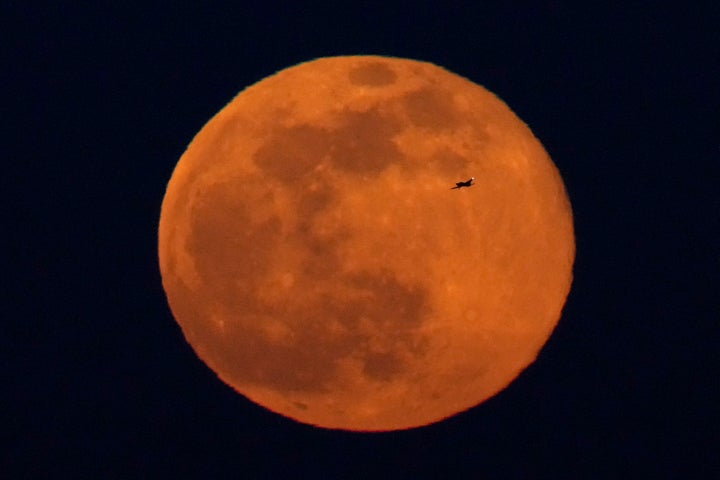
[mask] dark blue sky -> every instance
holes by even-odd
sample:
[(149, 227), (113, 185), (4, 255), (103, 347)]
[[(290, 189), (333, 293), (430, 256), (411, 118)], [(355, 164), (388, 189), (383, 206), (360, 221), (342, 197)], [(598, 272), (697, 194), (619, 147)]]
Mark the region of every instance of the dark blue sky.
[[(707, 477), (719, 466), (713, 447), (720, 439), (717, 369), (718, 270), (720, 119), (720, 9), (715, 2), (692, 2), (678, 6), (591, 6), (586, 2), (545, 1), (530, 7), (482, 4), (470, 8), (370, 5), (320, 8), (245, 2), (234, 7), (118, 2), (96, 2), (89, 7), (19, 3), (8, 8), (3, 35), (5, 159), (11, 170), (5, 176), (6, 304), (0, 345), (6, 366), (0, 470), (16, 478), (98, 477), (267, 478), (359, 478), (400, 476), (411, 478), (540, 478)], [(171, 316), (161, 286), (156, 257), (156, 229), (165, 186), (185, 146), (206, 121), (244, 87), (280, 69), (312, 58), (340, 54), (381, 54), (431, 61), (487, 87), (509, 104), (541, 140), (563, 175), (574, 208), (577, 248), (574, 284), (559, 326), (535, 364), (504, 392), (477, 408), (439, 424), (406, 432), (365, 435), (321, 430), (291, 422), (252, 405), (219, 381), (194, 355)]]

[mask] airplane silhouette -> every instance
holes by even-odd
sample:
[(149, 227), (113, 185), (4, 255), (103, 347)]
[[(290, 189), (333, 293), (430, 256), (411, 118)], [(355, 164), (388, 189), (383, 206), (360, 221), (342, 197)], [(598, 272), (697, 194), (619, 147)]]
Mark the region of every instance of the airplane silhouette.
[(456, 182), (456, 186), (451, 188), (452, 189), (459, 189), (463, 187), (469, 187), (473, 185), (474, 177), (471, 177), (470, 179), (464, 182)]

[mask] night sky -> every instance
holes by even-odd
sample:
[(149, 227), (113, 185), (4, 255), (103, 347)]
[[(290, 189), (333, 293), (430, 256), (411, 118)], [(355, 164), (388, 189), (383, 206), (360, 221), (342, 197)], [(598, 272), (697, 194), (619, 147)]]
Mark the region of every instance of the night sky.
[[(0, 347), (5, 372), (0, 407), (0, 477), (9, 478), (583, 478), (709, 478), (719, 467), (716, 448), (720, 445), (718, 354), (720, 195), (720, 3), (684, 2), (675, 7), (653, 5), (609, 7), (557, 0), (521, 7), (518, 2), (477, 3), (473, 8), (425, 7), (413, 1), (395, 8), (383, 3), (324, 8), (238, 1), (234, 8), (191, 2), (89, 2), (92, 6), (70, 7), (77, 2), (13, 2), (3, 8), (3, 125), (5, 172), (3, 176), (4, 311)], [(484, 86), (504, 100), (540, 139), (562, 174), (573, 206), (577, 248), (573, 286), (557, 329), (533, 365), (500, 394), (480, 406), (438, 424), (403, 432), (368, 434), (324, 430), (293, 422), (256, 406), (222, 383), (194, 354), (171, 315), (161, 284), (157, 259), (157, 227), (163, 195), (174, 166), (195, 133), (243, 88), (287, 66), (319, 57), (345, 54), (379, 54), (430, 61)]]

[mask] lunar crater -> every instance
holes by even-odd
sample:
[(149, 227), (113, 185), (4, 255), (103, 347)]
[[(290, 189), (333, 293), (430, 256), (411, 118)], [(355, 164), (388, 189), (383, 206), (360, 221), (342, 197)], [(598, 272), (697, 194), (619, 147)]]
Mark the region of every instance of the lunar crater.
[(427, 87), (420, 90), (414, 91), (405, 95), (402, 100), (400, 111), (407, 115), (408, 118), (413, 125), (435, 131), (451, 130), (457, 128), (462, 119), (454, 103), (452, 94), (442, 89), (435, 87)]
[(381, 62), (368, 62), (350, 70), (348, 76), (352, 84), (357, 85), (376, 87), (385, 86), (395, 83), (398, 75), (385, 63)]

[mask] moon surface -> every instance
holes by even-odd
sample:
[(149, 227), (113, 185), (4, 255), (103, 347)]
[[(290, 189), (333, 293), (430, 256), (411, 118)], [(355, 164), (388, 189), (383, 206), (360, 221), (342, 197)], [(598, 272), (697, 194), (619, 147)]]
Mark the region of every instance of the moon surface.
[[(162, 204), (159, 228), (159, 260), (164, 289), (174, 316), (194, 351), (222, 380), (253, 402), (297, 421), (327, 428), (366, 431), (396, 430), (426, 425), (473, 407), (502, 390), (534, 360), (557, 323), (571, 284), (575, 248), (571, 209), (561, 177), (543, 147), (527, 127), (503, 102), (484, 88), (430, 63), (372, 55), (322, 58), (285, 69), (244, 90), (206, 124), (189, 145), (174, 170)], [(475, 176), (473, 186), (451, 191), (450, 187)]]

